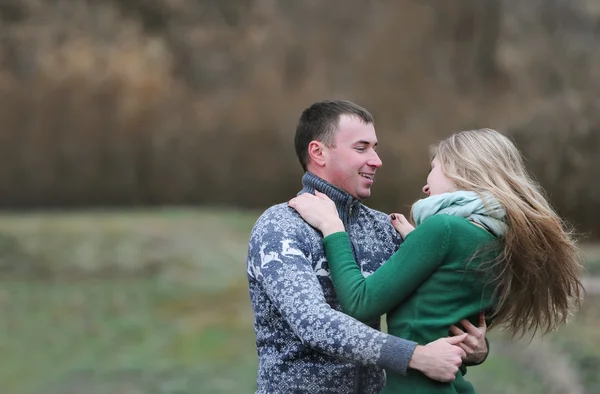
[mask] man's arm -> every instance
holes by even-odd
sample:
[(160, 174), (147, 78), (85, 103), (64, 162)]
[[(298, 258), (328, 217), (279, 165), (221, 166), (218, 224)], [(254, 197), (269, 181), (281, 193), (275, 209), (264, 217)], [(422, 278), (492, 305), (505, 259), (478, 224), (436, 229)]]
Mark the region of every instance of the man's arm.
[(439, 380), (451, 380), (460, 364), (460, 357), (465, 354), (460, 348), (452, 345), (449, 339), (439, 340), (425, 347), (419, 346), (415, 352), (416, 343), (379, 332), (338, 311), (332, 309), (326, 301), (320, 284), (312, 267), (310, 257), (310, 247), (307, 243), (307, 235), (303, 233), (302, 227), (295, 225), (286, 217), (273, 217), (261, 218), (262, 222), (257, 224), (251, 236), (249, 254), (249, 268), (251, 273), (261, 284), (269, 298), (303, 343), (320, 352), (342, 359), (364, 365), (376, 365), (404, 375), (409, 365), (422, 371), (432, 378)]
[(310, 259), (310, 246), (301, 226), (296, 225), (286, 217), (264, 218), (253, 232), (250, 242), (250, 262), (252, 273), (282, 316), (303, 343), (320, 352), (342, 359), (364, 365), (375, 365), (401, 373), (405, 373), (417, 343), (384, 334), (334, 309), (327, 303)]

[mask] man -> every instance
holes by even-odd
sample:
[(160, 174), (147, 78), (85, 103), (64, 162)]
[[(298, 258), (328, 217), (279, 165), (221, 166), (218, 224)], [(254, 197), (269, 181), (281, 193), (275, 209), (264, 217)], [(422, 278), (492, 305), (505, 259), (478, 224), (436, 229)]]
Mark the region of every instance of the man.
[[(418, 370), (434, 380), (451, 381), (468, 353), (476, 359), (480, 352), (487, 353), (482, 333), (474, 327), (466, 327), (473, 336), (454, 330), (459, 336), (443, 338), (424, 346), (379, 332), (380, 321), (362, 323), (342, 313), (330, 279), (320, 233), (303, 221), (295, 210), (282, 203), (269, 208), (256, 222), (250, 238), (247, 264), (250, 296), (255, 316), (254, 325), (259, 362), (257, 394), (304, 393), (376, 394), (382, 389), (384, 382), (383, 368), (405, 374), (408, 367)], [(326, 194), (336, 203), (340, 216), (352, 240), (355, 255), (365, 276), (373, 272), (395, 252), (402, 240), (392, 226), (387, 215), (367, 207), (360, 201), (369, 197), (375, 174), (382, 163), (376, 152), (377, 141), (372, 117), (365, 109), (346, 101), (325, 101), (313, 104), (303, 112), (296, 130), (295, 143), (296, 152), (304, 171), (302, 193), (317, 190)]]

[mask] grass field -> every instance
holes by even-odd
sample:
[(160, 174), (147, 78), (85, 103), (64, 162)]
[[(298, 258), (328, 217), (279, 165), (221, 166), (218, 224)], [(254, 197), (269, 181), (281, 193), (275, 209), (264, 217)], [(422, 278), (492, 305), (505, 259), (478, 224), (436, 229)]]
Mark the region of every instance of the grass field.
[[(257, 357), (245, 276), (245, 258), (248, 234), (258, 213), (238, 211), (165, 209), (151, 211), (21, 214), (0, 214), (0, 310), (4, 318), (0, 326), (0, 394), (129, 394), (254, 393)], [(492, 354), (483, 366), (470, 369), (468, 374), (480, 392), (490, 394), (527, 393), (600, 393), (600, 342), (598, 296), (589, 296), (582, 310), (568, 327), (528, 346), (508, 340), (499, 333), (491, 333)], [(600, 261), (590, 247), (589, 272), (600, 272)]]

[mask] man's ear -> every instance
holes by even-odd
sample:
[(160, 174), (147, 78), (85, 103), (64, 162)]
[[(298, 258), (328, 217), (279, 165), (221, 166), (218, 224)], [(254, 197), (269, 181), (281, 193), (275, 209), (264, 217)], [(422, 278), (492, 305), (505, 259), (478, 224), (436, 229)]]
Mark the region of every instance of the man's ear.
[(311, 162), (315, 165), (319, 167), (323, 167), (326, 162), (328, 154), (328, 148), (321, 142), (314, 140), (309, 143), (308, 150), (308, 154)]

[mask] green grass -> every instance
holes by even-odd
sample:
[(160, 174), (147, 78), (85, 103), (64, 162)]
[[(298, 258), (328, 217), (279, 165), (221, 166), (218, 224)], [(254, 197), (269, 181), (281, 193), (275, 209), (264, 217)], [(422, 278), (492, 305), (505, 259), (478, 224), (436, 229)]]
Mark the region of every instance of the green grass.
[[(2, 285), (3, 303), (2, 314), (8, 318), (0, 330), (0, 379), (4, 392), (16, 393), (42, 393), (46, 384), (51, 383), (62, 390), (87, 375), (87, 381), (78, 383), (87, 386), (101, 385), (116, 378), (123, 379), (127, 376), (127, 384), (141, 389), (159, 384), (166, 386), (160, 393), (212, 392), (217, 393), (232, 393), (230, 385), (236, 384), (235, 392), (250, 392), (254, 381), (253, 336), (248, 329), (249, 317), (230, 314), (218, 318), (210, 317), (219, 307), (234, 312), (231, 306), (219, 302), (217, 294), (215, 307), (208, 306), (202, 291), (172, 286), (153, 279), (121, 281), (117, 280), (79, 283), (6, 283)], [(193, 299), (199, 299), (197, 307), (189, 308)], [(155, 376), (162, 376), (161, 382), (156, 381)]]
[(166, 210), (155, 212), (104, 212), (59, 214), (5, 215), (0, 222), (0, 265), (11, 277), (0, 283), (0, 309), (4, 323), (0, 323), (0, 387), (3, 394), (55, 393), (85, 392), (113, 394), (126, 389), (133, 393), (252, 393), (255, 385), (256, 357), (245, 275), (245, 257), (247, 238), (257, 213), (199, 210)]
[(600, 245), (596, 244), (587, 244), (582, 247), (583, 253), (586, 259), (586, 270), (588, 275), (600, 276)]
[[(254, 393), (257, 366), (252, 319), (245, 275), (245, 257), (249, 233), (258, 212), (165, 209), (150, 211), (14, 214), (0, 215), (0, 305), (0, 394), (129, 394)], [(552, 357), (532, 345), (525, 347), (494, 332), (491, 337), (492, 353), (484, 365), (469, 369), (468, 376), (482, 393), (500, 394), (517, 393), (551, 393), (552, 377), (544, 370), (542, 361)], [(590, 393), (600, 392), (596, 370), (600, 364), (600, 348), (598, 300), (592, 298), (572, 324), (546, 339), (557, 354), (564, 354), (580, 373)]]

